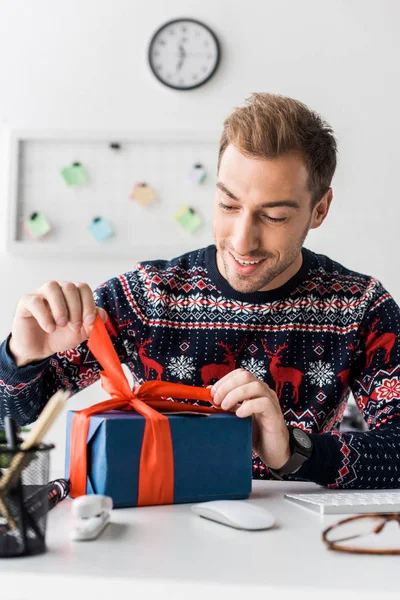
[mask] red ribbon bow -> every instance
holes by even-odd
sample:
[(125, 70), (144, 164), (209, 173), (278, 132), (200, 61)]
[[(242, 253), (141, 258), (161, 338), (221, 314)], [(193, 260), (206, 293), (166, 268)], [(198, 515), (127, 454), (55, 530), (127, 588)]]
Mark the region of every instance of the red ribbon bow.
[[(88, 340), (89, 349), (104, 369), (101, 373), (102, 387), (111, 396), (112, 400), (108, 400), (74, 413), (72, 424), (70, 452), (70, 472), (71, 496), (75, 497), (86, 494), (87, 474), (87, 439), (91, 416), (110, 410), (135, 410), (146, 418), (140, 459), (138, 492), (138, 505), (173, 504), (174, 476), (173, 449), (170, 427), (168, 418), (156, 411), (181, 412), (199, 412), (208, 413), (225, 412), (214, 407), (209, 389), (187, 385), (157, 381), (144, 382), (137, 391), (133, 392), (130, 387), (104, 324), (99, 316), (97, 316)], [(210, 407), (188, 405), (161, 399), (168, 397), (209, 401)]]

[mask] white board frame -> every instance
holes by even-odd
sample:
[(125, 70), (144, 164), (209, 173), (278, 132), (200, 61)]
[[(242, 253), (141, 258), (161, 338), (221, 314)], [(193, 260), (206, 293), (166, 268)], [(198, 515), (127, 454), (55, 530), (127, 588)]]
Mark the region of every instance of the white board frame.
[[(18, 227), (19, 183), (21, 174), (20, 153), (21, 145), (25, 142), (33, 141), (88, 142), (103, 142), (107, 144), (113, 141), (121, 143), (144, 142), (173, 142), (206, 143), (215, 144), (217, 149), (221, 132), (209, 131), (147, 131), (141, 130), (125, 132), (117, 131), (76, 131), (54, 130), (45, 131), (29, 130), (11, 130), (9, 134), (9, 151), (10, 161), (9, 180), (7, 186), (8, 191), (7, 216), (6, 251), (15, 256), (35, 258), (45, 256), (67, 258), (129, 258), (133, 249), (122, 242), (115, 244), (111, 247), (106, 244), (98, 244), (90, 248), (74, 250), (56, 241), (43, 243), (35, 240), (30, 241), (18, 239)], [(174, 245), (172, 255), (170, 244), (158, 244), (156, 251), (153, 246), (141, 247), (140, 255), (148, 259), (157, 258), (161, 256), (167, 258), (178, 255), (182, 252), (188, 251), (188, 244), (178, 243)], [(191, 241), (191, 248), (197, 247), (194, 237)], [(218, 157), (216, 152), (215, 161), (216, 166)]]

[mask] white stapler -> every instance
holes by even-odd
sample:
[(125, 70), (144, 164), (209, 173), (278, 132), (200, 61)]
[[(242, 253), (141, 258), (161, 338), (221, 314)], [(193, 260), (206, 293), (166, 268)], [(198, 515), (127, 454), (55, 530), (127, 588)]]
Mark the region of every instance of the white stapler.
[(98, 537), (110, 520), (110, 513), (113, 507), (112, 497), (100, 495), (84, 495), (73, 500), (72, 505), (72, 515), (76, 518), (73, 529), (70, 534), (70, 538), (75, 541), (83, 541), (92, 540)]

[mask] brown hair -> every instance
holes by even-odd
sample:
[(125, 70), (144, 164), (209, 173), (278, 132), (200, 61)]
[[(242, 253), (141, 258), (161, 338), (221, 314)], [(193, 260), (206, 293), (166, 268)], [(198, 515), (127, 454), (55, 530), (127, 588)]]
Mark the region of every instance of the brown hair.
[(265, 93), (253, 93), (246, 101), (245, 106), (236, 108), (224, 122), (223, 130), (220, 140), (218, 163), (218, 171), (224, 151), (229, 144), (234, 144), (241, 153), (259, 158), (274, 159), (288, 152), (295, 151), (301, 152), (305, 160), (309, 173), (309, 188), (312, 196), (312, 209), (328, 190), (336, 167), (337, 144), (331, 127), (316, 113), (299, 101), (287, 97)]

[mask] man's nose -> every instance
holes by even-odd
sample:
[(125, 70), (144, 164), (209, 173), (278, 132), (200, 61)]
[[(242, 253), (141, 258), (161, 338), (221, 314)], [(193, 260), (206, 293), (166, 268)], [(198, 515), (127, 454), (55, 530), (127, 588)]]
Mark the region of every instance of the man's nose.
[(258, 230), (253, 220), (250, 216), (246, 216), (236, 222), (232, 238), (232, 243), (234, 251), (239, 255), (245, 257), (258, 250), (260, 242), (260, 238)]

